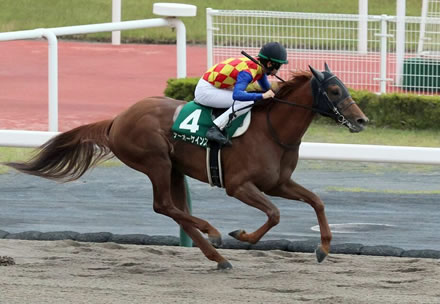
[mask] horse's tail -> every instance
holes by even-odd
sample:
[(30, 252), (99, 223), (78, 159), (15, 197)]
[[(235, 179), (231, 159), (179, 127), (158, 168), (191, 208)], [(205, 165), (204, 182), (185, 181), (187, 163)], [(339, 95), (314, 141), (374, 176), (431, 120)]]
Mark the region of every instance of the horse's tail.
[(4, 164), (24, 173), (54, 180), (59, 180), (67, 182), (75, 180), (82, 176), (88, 169), (96, 165), (102, 160), (111, 158), (113, 156), (109, 147), (109, 133), (113, 120), (107, 120), (81, 126), (60, 134), (54, 137), (41, 146), (39, 152), (27, 162), (13, 162)]

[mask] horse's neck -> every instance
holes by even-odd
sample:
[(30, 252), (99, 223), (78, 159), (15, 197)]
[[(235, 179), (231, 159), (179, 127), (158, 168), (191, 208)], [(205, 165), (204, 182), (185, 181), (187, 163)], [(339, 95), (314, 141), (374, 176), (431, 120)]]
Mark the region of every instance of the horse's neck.
[[(279, 138), (282, 143), (290, 145), (300, 143), (302, 138), (313, 120), (315, 113), (307, 109), (292, 105), (276, 102), (273, 106), (271, 113), (271, 119), (274, 129), (278, 135)], [(311, 108), (313, 105), (313, 96), (310, 89), (310, 82), (307, 83), (283, 100), (288, 102), (302, 105)]]

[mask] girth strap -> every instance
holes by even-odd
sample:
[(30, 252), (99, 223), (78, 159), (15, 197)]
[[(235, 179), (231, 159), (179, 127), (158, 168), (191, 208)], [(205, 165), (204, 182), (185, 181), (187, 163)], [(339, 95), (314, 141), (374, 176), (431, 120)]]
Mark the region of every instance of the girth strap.
[(206, 148), (206, 163), (208, 180), (210, 185), (215, 186), (222, 188), (224, 187), (223, 182), (222, 170), (221, 157), (221, 150), (217, 144), (212, 144)]

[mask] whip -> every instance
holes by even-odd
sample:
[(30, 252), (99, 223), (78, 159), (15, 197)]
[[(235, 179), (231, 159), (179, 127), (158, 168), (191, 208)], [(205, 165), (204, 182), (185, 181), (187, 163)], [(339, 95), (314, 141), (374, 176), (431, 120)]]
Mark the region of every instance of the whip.
[[(241, 55), (242, 54), (258, 65), (262, 67), (263, 67), (260, 62), (259, 62), (254, 58), (248, 54), (244, 51), (241, 51)], [(272, 75), (274, 76), (278, 79), (282, 81), (283, 82), (285, 82), (285, 80), (284, 80), (278, 76), (276, 75)]]

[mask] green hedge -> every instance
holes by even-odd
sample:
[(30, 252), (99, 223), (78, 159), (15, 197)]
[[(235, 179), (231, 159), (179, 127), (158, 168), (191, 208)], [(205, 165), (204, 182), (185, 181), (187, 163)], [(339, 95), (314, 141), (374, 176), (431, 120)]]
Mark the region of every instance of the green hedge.
[(172, 78), (167, 81), (167, 86), (165, 90), (164, 95), (169, 97), (180, 100), (190, 101), (194, 99), (194, 94), (195, 88), (200, 77), (194, 78), (184, 78), (178, 79)]
[[(350, 91), (353, 98), (368, 117), (372, 126), (379, 127), (387, 127), (397, 129), (429, 129), (440, 130), (440, 97), (434, 96), (421, 96), (409, 94), (385, 94), (379, 95), (365, 91)], [(165, 95), (172, 98), (189, 101), (193, 100), (195, 87), (199, 79), (197, 76), (196, 78), (174, 79), (169, 79), (166, 86)], [(254, 86), (251, 90), (258, 89)]]
[(362, 91), (353, 91), (352, 96), (364, 112), (370, 118), (372, 125), (379, 127), (388, 127), (398, 129), (431, 129), (440, 130), (440, 98), (436, 96), (421, 96), (410, 94), (386, 94), (378, 95), (373, 93)]

